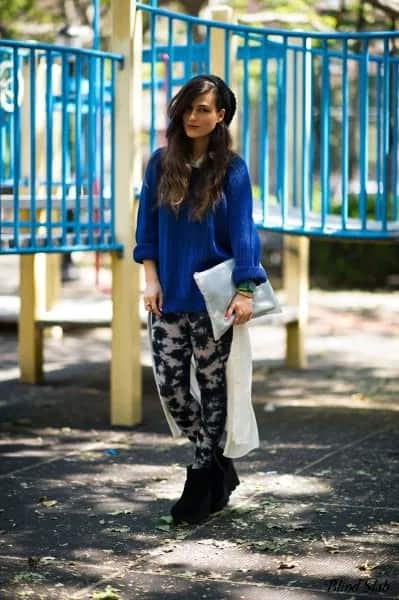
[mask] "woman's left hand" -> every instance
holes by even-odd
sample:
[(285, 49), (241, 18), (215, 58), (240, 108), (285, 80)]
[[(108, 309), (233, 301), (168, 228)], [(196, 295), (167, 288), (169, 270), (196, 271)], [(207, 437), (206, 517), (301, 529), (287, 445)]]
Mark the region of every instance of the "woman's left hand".
[(243, 324), (250, 320), (253, 314), (252, 299), (236, 293), (226, 313), (226, 318), (229, 318), (235, 312), (235, 318), (233, 324), (236, 325)]

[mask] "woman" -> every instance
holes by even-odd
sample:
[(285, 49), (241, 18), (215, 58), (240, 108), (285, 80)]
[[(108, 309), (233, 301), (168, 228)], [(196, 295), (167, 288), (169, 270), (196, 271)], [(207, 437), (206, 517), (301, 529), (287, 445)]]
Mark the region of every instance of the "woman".
[[(152, 352), (159, 392), (180, 429), (195, 446), (195, 461), (187, 467), (187, 476), (182, 495), (171, 511), (175, 524), (182, 522), (197, 523), (226, 505), (232, 490), (240, 483), (232, 459), (223, 456), (223, 442), (226, 420), (226, 378), (225, 369), (232, 342), (232, 327), (217, 341), (213, 339), (211, 324), (203, 298), (193, 279), (194, 272), (207, 269), (230, 258), (235, 258), (233, 277), (237, 292), (226, 312), (227, 317), (234, 315), (234, 326), (246, 323), (252, 317), (252, 295), (256, 286), (266, 280), (266, 275), (259, 263), (260, 243), (252, 216), (252, 200), (250, 180), (245, 162), (231, 150), (232, 142), (228, 128), (236, 109), (235, 95), (222, 79), (213, 75), (199, 75), (188, 81), (171, 101), (168, 110), (167, 147), (158, 149), (151, 157), (145, 173), (139, 206), (134, 259), (144, 265), (146, 286), (144, 292), (145, 309), (151, 313)], [(190, 394), (190, 363), (194, 354), (197, 380), (201, 397), (200, 403)]]

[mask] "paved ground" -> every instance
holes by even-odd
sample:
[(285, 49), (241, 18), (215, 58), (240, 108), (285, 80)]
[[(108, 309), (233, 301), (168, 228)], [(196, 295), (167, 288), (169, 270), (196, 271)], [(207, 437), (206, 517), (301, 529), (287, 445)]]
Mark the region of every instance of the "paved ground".
[[(236, 462), (241, 484), (233, 494), (230, 506), (200, 526), (172, 528), (168, 519), (170, 505), (180, 495), (192, 450), (189, 442), (172, 440), (156, 396), (143, 332), (144, 412), (142, 425), (131, 428), (112, 428), (108, 425), (110, 334), (108, 329), (67, 332), (62, 339), (45, 339), (46, 383), (37, 387), (18, 383), (16, 332), (11, 328), (0, 330), (0, 437), (2, 456), (0, 467), (0, 599), (39, 598), (47, 599), (148, 600), (191, 599), (227, 600), (311, 600), (399, 598), (398, 412), (399, 376), (399, 294), (328, 293), (312, 291), (308, 341), (309, 369), (300, 372), (283, 368), (284, 332), (280, 326), (262, 324), (251, 329), (254, 354), (254, 400), (262, 446)], [(1, 275), (0, 311), (15, 293), (15, 266), (10, 260)], [(80, 282), (64, 289), (66, 297), (96, 297), (99, 303), (107, 299)]]

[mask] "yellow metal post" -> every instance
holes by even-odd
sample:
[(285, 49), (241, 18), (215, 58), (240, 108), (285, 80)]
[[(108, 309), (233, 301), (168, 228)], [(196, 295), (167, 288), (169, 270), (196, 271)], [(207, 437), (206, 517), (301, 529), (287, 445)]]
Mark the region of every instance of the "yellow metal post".
[(298, 320), (287, 324), (286, 327), (287, 336), (286, 345), (286, 366), (293, 368), (305, 368), (307, 365), (307, 361), (305, 349), (305, 333), (308, 316), (309, 278), (309, 247), (310, 241), (308, 237), (302, 236), (284, 235), (284, 241), (283, 264), (283, 279), (287, 305), (297, 307), (298, 316)]
[[(22, 381), (28, 383), (37, 383), (41, 381), (43, 376), (43, 330), (35, 323), (41, 315), (55, 304), (59, 297), (60, 291), (60, 255), (54, 255), (42, 254), (20, 255), (20, 306), (18, 335), (20, 372)], [(43, 176), (45, 172), (45, 125), (43, 108), (45, 95), (45, 65), (43, 61), (40, 66), (36, 65), (36, 126), (34, 134), (37, 145), (37, 155), (36, 176)], [(26, 93), (21, 107), (24, 125), (21, 132), (21, 163), (22, 175), (29, 179), (31, 168), (30, 139), (31, 135), (30, 106), (30, 86), (29, 65), (25, 64), (23, 68), (23, 74)], [(29, 209), (20, 210), (20, 219), (29, 220), (30, 216)], [(27, 195), (32, 190), (27, 186), (20, 186), (19, 190), (20, 194)], [(39, 194), (44, 190), (38, 187), (35, 193)], [(37, 221), (40, 222), (40, 211), (37, 211)]]
[[(221, 28), (211, 28), (210, 33), (210, 73), (217, 75), (223, 79), (229, 79), (233, 91), (235, 87), (236, 70), (234, 68), (234, 58), (236, 54), (236, 42), (235, 38), (231, 33)], [(234, 17), (234, 12), (232, 7), (224, 5), (214, 6), (208, 7), (206, 17), (213, 21), (217, 21), (227, 23), (233, 23)], [(237, 145), (238, 134), (237, 127), (237, 119), (234, 118), (229, 128), (233, 139), (234, 145)], [(227, 61), (225, 59), (225, 36), (230, 35), (230, 55)]]
[[(210, 31), (210, 65), (211, 73), (217, 75), (222, 78), (226, 78), (231, 72), (231, 65), (230, 56), (227, 63), (230, 73), (226, 73), (225, 69), (226, 65), (225, 58), (225, 29), (212, 27)], [(213, 21), (217, 21), (231, 23), (233, 19), (233, 9), (228, 6), (223, 5), (219, 6), (213, 6), (209, 7), (209, 18)]]
[[(293, 49), (287, 49), (287, 145), (285, 174), (288, 197), (293, 198), (295, 193), (298, 207), (302, 203), (306, 203), (307, 198), (302, 196), (302, 163), (305, 159), (302, 150), (303, 137), (308, 147), (311, 118), (310, 91), (307, 86), (304, 95), (294, 88), (295, 79), (301, 87), (303, 75), (306, 81), (310, 81), (310, 53), (297, 52)], [(286, 342), (286, 365), (295, 368), (303, 368), (307, 366), (307, 361), (305, 349), (305, 338), (308, 313), (309, 283), (309, 238), (302, 236), (284, 235), (283, 265), (283, 279), (287, 304), (296, 307), (298, 317), (297, 321), (287, 323), (286, 328), (287, 337)], [(287, 42), (291, 45), (298, 44), (298, 40), (290, 37)], [(298, 166), (295, 172), (293, 167), (294, 159)], [(299, 51), (303, 48), (301, 40)], [(293, 137), (296, 130), (296, 138)], [(308, 45), (312, 44), (310, 39)], [(305, 164), (305, 174), (307, 169)]]
[(142, 421), (142, 396), (139, 297), (139, 269), (132, 259), (132, 250), (135, 226), (134, 201), (134, 186), (141, 180), (141, 142), (140, 138), (141, 122), (141, 76), (142, 22), (141, 11), (136, 11), (136, 2), (129, 0), (112, 0), (112, 50), (124, 56), (124, 68), (118, 72), (115, 97), (116, 101), (115, 125), (116, 129), (116, 173), (115, 221), (117, 240), (125, 245), (123, 257), (113, 252), (112, 259), (112, 289), (113, 309), (112, 332), (111, 387), (111, 421), (113, 425), (134, 425)]
[[(43, 59), (40, 63), (36, 58), (36, 92), (35, 125), (34, 135), (36, 143), (36, 179), (46, 180), (46, 125), (45, 116), (46, 72), (47, 66)], [(25, 92), (21, 109), (24, 126), (21, 130), (21, 164), (22, 176), (28, 180), (30, 179), (31, 165), (31, 153), (30, 146), (31, 130), (30, 107), (30, 66), (27, 61), (23, 66), (24, 87)], [(61, 255), (46, 254), (39, 260), (44, 263), (45, 273), (40, 287), (46, 287), (45, 298), (45, 309), (50, 310), (59, 301), (61, 285)], [(52, 117), (53, 137), (53, 178), (59, 181), (61, 177), (61, 114), (56, 110)], [(61, 95), (61, 66), (54, 62), (52, 69), (53, 94)], [(20, 186), (20, 194), (27, 195), (32, 191), (29, 186)], [(37, 186), (36, 192), (37, 196), (46, 194), (45, 185)], [(39, 209), (36, 216), (38, 222), (46, 218), (45, 211)], [(53, 219), (59, 218), (59, 212), (53, 209)], [(27, 211), (24, 215), (28, 221), (31, 215)]]
[(36, 327), (36, 322), (43, 310), (45, 305), (45, 287), (43, 283), (45, 279), (45, 256), (42, 254), (20, 255), (20, 306), (18, 336), (19, 352), (19, 360), (21, 376), (21, 381), (28, 383), (37, 383), (41, 381), (43, 372), (42, 369), (42, 332), (40, 328)]

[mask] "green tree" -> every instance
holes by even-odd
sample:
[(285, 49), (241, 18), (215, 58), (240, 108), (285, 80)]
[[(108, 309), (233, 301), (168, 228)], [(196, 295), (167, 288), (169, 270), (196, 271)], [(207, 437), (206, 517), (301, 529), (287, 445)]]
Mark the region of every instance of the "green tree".
[(13, 23), (24, 15), (33, 8), (35, 0), (0, 0), (0, 37), (12, 37), (13, 29)]

